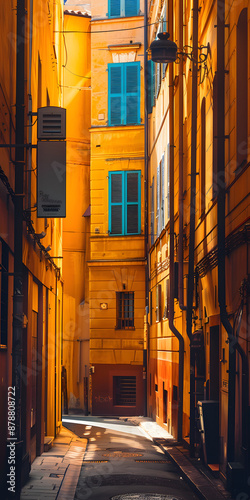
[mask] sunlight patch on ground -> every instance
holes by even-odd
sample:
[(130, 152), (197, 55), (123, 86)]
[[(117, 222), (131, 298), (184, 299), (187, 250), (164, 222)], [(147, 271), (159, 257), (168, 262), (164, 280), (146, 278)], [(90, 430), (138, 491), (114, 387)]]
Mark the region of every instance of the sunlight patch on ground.
[(100, 421), (94, 421), (82, 419), (82, 421), (79, 417), (78, 419), (70, 418), (64, 419), (63, 417), (63, 422), (66, 423), (79, 424), (86, 425), (91, 425), (91, 426), (122, 433), (136, 435), (136, 436), (145, 437), (150, 440), (150, 437), (146, 435), (145, 434), (140, 427), (136, 426), (125, 425), (121, 422), (122, 423), (111, 423)]

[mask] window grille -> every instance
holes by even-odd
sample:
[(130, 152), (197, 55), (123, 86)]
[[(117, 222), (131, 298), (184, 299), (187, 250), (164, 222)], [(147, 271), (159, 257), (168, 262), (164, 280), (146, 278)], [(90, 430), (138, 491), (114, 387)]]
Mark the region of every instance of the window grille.
[(134, 292), (118, 292), (117, 295), (117, 329), (127, 329), (134, 328)]
[(113, 399), (114, 405), (121, 406), (136, 406), (136, 376), (113, 376)]

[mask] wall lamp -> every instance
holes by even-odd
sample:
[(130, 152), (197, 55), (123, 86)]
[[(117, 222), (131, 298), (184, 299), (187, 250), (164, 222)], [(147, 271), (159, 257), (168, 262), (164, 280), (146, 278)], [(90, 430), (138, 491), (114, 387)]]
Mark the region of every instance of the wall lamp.
[[(198, 47), (199, 54), (197, 59), (194, 57), (193, 52), (194, 51), (193, 47), (187, 45), (183, 47), (183, 51), (179, 51), (175, 42), (169, 40), (170, 34), (166, 32), (160, 32), (157, 39), (152, 42), (150, 46), (151, 56), (152, 61), (158, 63), (166, 63), (179, 62), (181, 56), (186, 57), (198, 65), (198, 69), (203, 69), (204, 73), (203, 81), (206, 74), (207, 67), (206, 63), (210, 47), (209, 44), (207, 46), (203, 46)], [(190, 52), (187, 50), (191, 49)]]

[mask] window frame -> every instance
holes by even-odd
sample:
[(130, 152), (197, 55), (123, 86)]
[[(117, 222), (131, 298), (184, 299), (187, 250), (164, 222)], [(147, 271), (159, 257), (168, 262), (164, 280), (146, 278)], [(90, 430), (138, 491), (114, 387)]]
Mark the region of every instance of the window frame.
[[(108, 177), (109, 185), (108, 190), (109, 222), (108, 221), (109, 227), (109, 236), (132, 236), (141, 234), (141, 170), (129, 170), (127, 171), (110, 171)], [(127, 202), (127, 175), (133, 173), (138, 174), (138, 202)], [(138, 213), (138, 232), (134, 233), (127, 233), (127, 206), (131, 205), (137, 205)], [(122, 233), (111, 233), (112, 225), (112, 206), (122, 205)], [(112, 175), (116, 175), (121, 173), (122, 177), (122, 202), (112, 202)]]
[(161, 284), (157, 284), (156, 287), (156, 306), (155, 310), (156, 316), (156, 323), (158, 323), (160, 322), (162, 318), (161, 311), (162, 306), (161, 301), (162, 296), (161, 298), (162, 291)]
[[(131, 62), (108, 63), (108, 126), (119, 126), (124, 125), (128, 126), (132, 125), (138, 125), (141, 123), (140, 112), (140, 91), (141, 87), (140, 74), (141, 65), (140, 67), (140, 61), (135, 61)], [(137, 91), (129, 94), (126, 91), (126, 72), (128, 67), (137, 67), (137, 80), (138, 84)], [(136, 122), (132, 123), (128, 123), (127, 116), (127, 96), (133, 97), (137, 97), (138, 100), (137, 105), (137, 118)], [(121, 97), (121, 119), (120, 123), (112, 123), (111, 118), (111, 97)], [(111, 71), (114, 67), (118, 68), (119, 66), (121, 69), (121, 93), (111, 93)]]
[(112, 16), (110, 15), (111, 9), (111, 0), (108, 0), (108, 16), (110, 19), (124, 17), (134, 17), (139, 15), (140, 9), (140, 2), (139, 0), (135, 0), (135, 1), (137, 4), (137, 14), (129, 15), (129, 16), (125, 14), (126, 8), (126, 0), (119, 0), (120, 4), (120, 15), (118, 16)]
[[(135, 330), (135, 317), (134, 315), (135, 309), (134, 305), (135, 301), (135, 296), (134, 292), (128, 291), (123, 291), (119, 292), (116, 292), (116, 325), (115, 329), (118, 330)], [(125, 300), (132, 300), (132, 316), (128, 318), (126, 318), (124, 314), (125, 304)], [(133, 323), (130, 325), (125, 325), (126, 321), (130, 321)], [(120, 317), (120, 304), (121, 302), (122, 310), (122, 314)], [(128, 298), (126, 298), (126, 295), (128, 295)]]

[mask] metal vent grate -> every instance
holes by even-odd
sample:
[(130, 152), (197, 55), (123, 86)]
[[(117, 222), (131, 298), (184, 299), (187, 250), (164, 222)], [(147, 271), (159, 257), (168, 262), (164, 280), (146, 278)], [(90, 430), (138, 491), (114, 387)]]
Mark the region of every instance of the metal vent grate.
[(49, 107), (38, 108), (38, 139), (66, 139), (66, 110), (63, 108), (49, 106)]
[(136, 406), (136, 376), (113, 376), (114, 388), (114, 404), (120, 406)]

